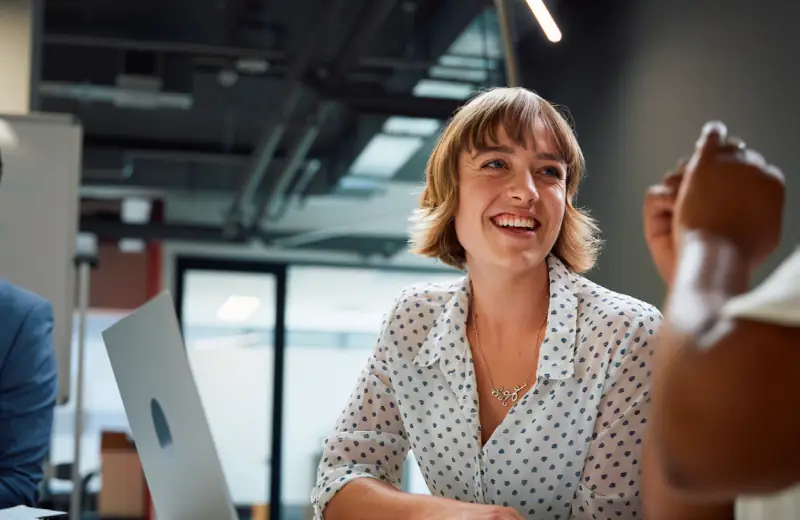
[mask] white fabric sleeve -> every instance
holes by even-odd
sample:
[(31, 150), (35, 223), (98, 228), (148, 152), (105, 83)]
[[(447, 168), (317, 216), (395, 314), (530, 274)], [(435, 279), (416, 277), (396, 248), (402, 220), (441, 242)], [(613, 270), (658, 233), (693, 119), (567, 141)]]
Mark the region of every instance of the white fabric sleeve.
[(751, 291), (731, 299), (725, 305), (722, 310), (722, 316), (726, 318), (736, 318), (769, 323), (786, 326), (800, 326), (800, 249), (796, 249), (794, 253), (781, 264), (763, 283)]
[(389, 360), (391, 356), (389, 352), (398, 341), (395, 336), (399, 323), (398, 307), (406, 300), (403, 292), (387, 316), (372, 355), (370, 356), (346, 407), (340, 416), (333, 433), (324, 440), (323, 455), (318, 468), (316, 485), (312, 491), (311, 499), (314, 509), (314, 520), (323, 520), (325, 508), (335, 495), (350, 481), (360, 478), (372, 478), (384, 481), (401, 490), (403, 467), (410, 446), (402, 417), (396, 399)]

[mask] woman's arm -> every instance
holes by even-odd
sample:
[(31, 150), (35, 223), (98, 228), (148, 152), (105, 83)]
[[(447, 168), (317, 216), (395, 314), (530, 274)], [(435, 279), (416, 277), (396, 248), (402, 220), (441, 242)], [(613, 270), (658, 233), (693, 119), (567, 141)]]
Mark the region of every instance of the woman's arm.
[(656, 353), (651, 434), (669, 482), (674, 487), (704, 498), (732, 498), (740, 494), (777, 491), (800, 480), (800, 421), (795, 417), (800, 405), (800, 392), (797, 385), (800, 350), (800, 256), (796, 255), (764, 285), (771, 289), (736, 298), (746, 290), (750, 275), (749, 267), (733, 246), (698, 236), (687, 236), (679, 263), (677, 278), (670, 294), (664, 328)]
[[(400, 491), (403, 465), (408, 452), (408, 441), (389, 380), (387, 363), (380, 358), (384, 352), (379, 344), (369, 361), (356, 390), (353, 394), (347, 408), (341, 416), (335, 433), (325, 441), (323, 456), (319, 469), (317, 484), (312, 495), (316, 520), (370, 520), (377, 518), (388, 520), (413, 520), (435, 514), (434, 518), (444, 518), (438, 511), (451, 514), (466, 505), (456, 501), (424, 495), (411, 494)], [(506, 511), (506, 516), (497, 516), (498, 520), (516, 520), (521, 518)]]
[[(392, 501), (384, 502), (381, 498), (403, 495), (400, 491), (403, 466), (409, 450), (409, 443), (392, 384), (387, 352), (392, 344), (397, 312), (395, 306), (384, 323), (375, 348), (366, 365), (345, 409), (340, 416), (334, 431), (323, 443), (323, 456), (319, 466), (316, 485), (311, 495), (317, 520), (369, 518), (378, 506), (388, 517), (403, 514), (402, 507), (394, 511)], [(371, 483), (355, 482), (357, 480), (375, 480)], [(363, 497), (359, 490), (366, 492)], [(402, 294), (397, 303), (402, 301)]]
[(426, 512), (435, 510), (439, 508), (457, 508), (460, 503), (453, 501), (431, 496), (405, 493), (384, 482), (373, 479), (359, 479), (351, 482), (339, 491), (335, 499), (331, 500), (325, 512), (325, 520), (371, 520), (379, 517), (385, 520), (411, 520), (417, 518), (425, 518)]

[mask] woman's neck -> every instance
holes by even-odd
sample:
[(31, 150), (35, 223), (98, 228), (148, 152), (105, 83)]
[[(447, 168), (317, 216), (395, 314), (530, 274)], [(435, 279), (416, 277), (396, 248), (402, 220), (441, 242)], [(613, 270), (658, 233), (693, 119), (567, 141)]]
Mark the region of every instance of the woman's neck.
[(547, 263), (543, 263), (528, 272), (511, 274), (500, 269), (492, 268), (470, 267), (470, 279), (472, 286), (474, 311), (478, 316), (482, 334), (500, 340), (504, 338), (511, 339), (525, 337), (530, 334), (537, 334), (542, 326), (548, 311), (549, 301), (549, 279)]

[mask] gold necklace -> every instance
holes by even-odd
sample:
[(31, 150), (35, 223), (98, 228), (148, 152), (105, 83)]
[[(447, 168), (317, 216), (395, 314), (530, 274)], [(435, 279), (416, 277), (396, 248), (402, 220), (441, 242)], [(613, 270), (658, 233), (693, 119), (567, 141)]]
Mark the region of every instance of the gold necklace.
[[(491, 371), (486, 359), (480, 343), (480, 336), (477, 321), (477, 314), (474, 303), (473, 297), (471, 303), (471, 314), (475, 335), (476, 345), (482, 361), (486, 369), (492, 391), (492, 396), (502, 402), (503, 406), (508, 406), (509, 401), (515, 403), (519, 398), (521, 391), (527, 388), (531, 374), (538, 365), (538, 355), (533, 369), (529, 372), (523, 385), (515, 386), (513, 391), (506, 389), (502, 386), (496, 388), (491, 375)], [(538, 352), (542, 331), (546, 328), (548, 312), (546, 312), (543, 322), (537, 333), (536, 347)]]

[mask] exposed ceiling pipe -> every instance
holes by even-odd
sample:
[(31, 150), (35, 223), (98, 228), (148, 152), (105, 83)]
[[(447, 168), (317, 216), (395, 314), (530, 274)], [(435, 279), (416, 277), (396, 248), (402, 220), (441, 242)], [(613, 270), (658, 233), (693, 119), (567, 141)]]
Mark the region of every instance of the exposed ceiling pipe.
[(282, 60), (286, 58), (284, 51), (275, 50), (202, 44), (197, 43), (149, 40), (78, 35), (74, 34), (44, 34), (44, 44), (76, 47), (147, 51), (161, 53), (184, 54), (202, 56), (216, 56), (236, 59), (244, 57), (260, 58), (266, 60)]
[(516, 50), (513, 39), (512, 32), (511, 14), (507, 0), (495, 0), (499, 28), (503, 45), (506, 75), (506, 79), (508, 86), (513, 87), (521, 86), (519, 69)]
[[(334, 87), (338, 86), (357, 63), (360, 56), (396, 6), (398, 0), (371, 0), (356, 25), (357, 29), (349, 34), (337, 61), (334, 65), (328, 78), (328, 84)], [(316, 103), (314, 116), (308, 119), (307, 126), (297, 144), (290, 160), (278, 177), (277, 186), (289, 186), (303, 163), (320, 130), (334, 110), (336, 105), (334, 101), (326, 100), (321, 100)], [(280, 198), (286, 195), (277, 191), (274, 196), (268, 197), (258, 213), (254, 222), (254, 226), (259, 226), (264, 216), (271, 216), (279, 214), (274, 210), (282, 205)]]
[(194, 100), (192, 95), (176, 92), (168, 92), (113, 86), (47, 81), (41, 81), (38, 90), (39, 95), (47, 97), (75, 100), (87, 103), (95, 102), (108, 103), (124, 108), (133, 108), (147, 110), (191, 110)]
[[(273, 238), (269, 243), (272, 246), (284, 248), (292, 248), (310, 245), (319, 242), (335, 238), (339, 238), (357, 235), (366, 228), (373, 226), (376, 221), (383, 220), (389, 222), (393, 222), (402, 217), (396, 214), (386, 214), (372, 217), (369, 222), (360, 221), (338, 226), (295, 233), (287, 236)], [(398, 238), (394, 243), (401, 242), (403, 246), (407, 246), (407, 239), (403, 238)]]
[(277, 220), (281, 218), (289, 208), (290, 203), (302, 200), (311, 181), (315, 177), (321, 166), (321, 162), (316, 159), (308, 161), (302, 172), (297, 178), (296, 182), (294, 182), (284, 198), (282, 206), (278, 210)]
[[(302, 80), (317, 50), (319, 36), (326, 22), (334, 18), (318, 14), (318, 18), (313, 25), (315, 30), (308, 31), (309, 36), (296, 59), (290, 64), (283, 100), (276, 103), (282, 108), (271, 128), (261, 139), (254, 154), (249, 171), (241, 189), (234, 198), (226, 214), (223, 229), (227, 237), (237, 234), (240, 226), (246, 229), (253, 227), (244, 214), (244, 206), (252, 201), (269, 167), (282, 140), (294, 112), (304, 93)], [(323, 14), (336, 16), (346, 0), (334, 0), (328, 4), (328, 12)]]
[[(212, 244), (233, 244), (246, 245), (250, 242), (244, 237), (224, 238), (219, 227), (187, 224), (153, 222), (142, 224), (123, 223), (116, 217), (109, 218), (102, 216), (83, 215), (80, 219), (80, 231), (96, 235), (101, 242), (111, 241), (115, 242), (126, 238), (143, 240), (178, 241)], [(309, 250), (351, 252), (363, 255), (391, 255), (407, 246), (407, 238), (398, 236), (383, 236), (352, 234), (352, 225), (348, 233), (328, 232), (326, 237), (309, 230), (290, 231), (268, 230), (260, 230), (259, 234), (264, 243), (277, 243), (282, 250)]]
[(239, 167), (246, 163), (247, 159), (246, 156), (232, 154), (184, 151), (172, 151), (131, 149), (124, 151), (125, 155), (133, 159), (150, 160), (167, 162), (211, 164), (234, 166)]
[[(282, 64), (288, 58), (283, 50), (201, 44), (197, 43), (95, 36), (89, 36), (73, 34), (46, 34), (42, 36), (46, 45), (83, 48), (116, 49), (126, 51), (134, 50), (168, 54), (183, 54), (197, 57), (234, 59), (247, 58), (255, 58)], [(442, 66), (435, 60), (431, 60), (385, 56), (365, 56), (358, 59), (358, 65), (368, 68), (379, 68), (409, 70), (426, 70), (434, 66)], [(478, 55), (452, 55), (455, 57), (479, 60), (485, 57)], [(484, 67), (466, 65), (457, 67), (461, 70), (483, 70)]]
[(268, 217), (276, 217), (281, 208), (285, 206), (285, 200), (288, 195), (289, 188), (295, 178), (295, 174), (306, 161), (308, 154), (322, 127), (333, 112), (334, 105), (328, 102), (325, 107), (314, 115), (316, 119), (309, 127), (309, 129), (298, 142), (290, 155), (284, 172), (293, 172), (289, 175), (281, 174), (270, 195), (254, 217), (253, 226), (257, 227), (266, 212)]

